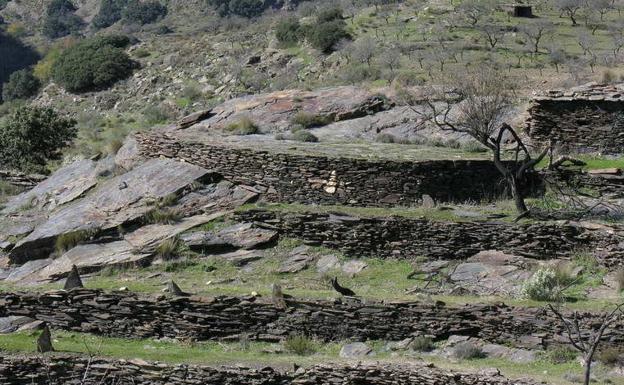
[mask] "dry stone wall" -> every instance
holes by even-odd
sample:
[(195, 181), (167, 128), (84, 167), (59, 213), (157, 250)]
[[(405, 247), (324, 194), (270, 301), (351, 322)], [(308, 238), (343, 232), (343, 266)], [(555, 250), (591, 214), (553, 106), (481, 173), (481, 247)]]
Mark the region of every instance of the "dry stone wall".
[(529, 110), (530, 117), (527, 123), (528, 132), (531, 138), (538, 142), (548, 143), (552, 139), (559, 145), (574, 149), (620, 153), (624, 150), (624, 99), (621, 87), (611, 86), (587, 85), (566, 92), (558, 91), (553, 91), (535, 98)]
[(283, 235), (302, 239), (308, 244), (322, 246), (339, 250), (350, 256), (359, 257), (397, 258), (410, 259), (425, 257), (432, 259), (464, 259), (486, 250), (499, 250), (507, 253), (540, 259), (567, 257), (580, 250), (591, 249), (604, 265), (611, 267), (624, 265), (624, 239), (614, 234), (597, 230), (590, 230), (576, 225), (541, 222), (537, 223), (517, 224), (498, 222), (451, 222), (402, 217), (360, 218), (328, 213), (300, 213), (254, 210), (236, 213), (236, 219), (254, 223), (260, 227), (276, 229)]
[(187, 365), (170, 365), (146, 362), (141, 360), (119, 360), (96, 358), (89, 362), (87, 358), (65, 355), (54, 355), (45, 358), (29, 356), (10, 356), (0, 357), (0, 383), (7, 385), (20, 385), (24, 384), (45, 385), (52, 383), (61, 383), (67, 385), (162, 385), (176, 384), (185, 385), (315, 385), (325, 384), (344, 385), (358, 384), (363, 385), (409, 385), (413, 384), (426, 385), (504, 385), (535, 384), (530, 380), (512, 381), (495, 374), (458, 373), (440, 369), (430, 365), (398, 365), (382, 364), (334, 365), (318, 365), (291, 373), (280, 372), (268, 367), (261, 369), (214, 367)]
[[(118, 292), (105, 293), (97, 290), (76, 289), (69, 291), (59, 291), (41, 294), (0, 294), (0, 316), (23, 316), (47, 322), (51, 328), (125, 338), (193, 338), (197, 340), (238, 340), (243, 333), (251, 339), (266, 341), (279, 341), (291, 334), (304, 334), (324, 341), (365, 340), (399, 341), (414, 336), (427, 335), (441, 341), (453, 335), (476, 337), (489, 342), (502, 344), (512, 342), (514, 346), (534, 348), (567, 341), (562, 335), (563, 330), (554, 316), (542, 309), (477, 304), (455, 307), (417, 302), (401, 303), (385, 303), (365, 302), (354, 299), (335, 301), (287, 300), (287, 309), (280, 309), (261, 299), (252, 297), (185, 298), (145, 297), (130, 293)], [(624, 344), (624, 320), (606, 332), (606, 345)], [(596, 323), (596, 315), (583, 314), (585, 324)]]
[(368, 206), (384, 206), (411, 205), (420, 202), (423, 194), (429, 195), (438, 201), (446, 202), (453, 201), (478, 200), (500, 196), (504, 190), (504, 184), (498, 171), (490, 161), (468, 160), (453, 160), (409, 162), (382, 160), (378, 161), (346, 158), (336, 158), (279, 153), (272, 153), (245, 148), (236, 148), (189, 142), (180, 143), (174, 138), (154, 133), (136, 135), (142, 156), (153, 157), (163, 156), (180, 159), (218, 173), (231, 181), (257, 187), (269, 201)]

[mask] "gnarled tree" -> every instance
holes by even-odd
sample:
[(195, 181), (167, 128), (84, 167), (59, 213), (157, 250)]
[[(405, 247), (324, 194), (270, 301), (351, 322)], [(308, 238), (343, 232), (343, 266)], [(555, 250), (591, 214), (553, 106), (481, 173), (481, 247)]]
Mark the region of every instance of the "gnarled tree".
[[(426, 121), (434, 123), (439, 129), (468, 135), (491, 151), (494, 163), (506, 181), (510, 193), (514, 199), (516, 208), (522, 217), (530, 214), (525, 202), (526, 183), (537, 164), (547, 155), (549, 148), (545, 148), (535, 156), (513, 127), (505, 122), (514, 105), (515, 98), (510, 79), (501, 71), (496, 70), (491, 66), (481, 66), (480, 68), (447, 75), (440, 87), (431, 87), (425, 93), (424, 97), (416, 98), (407, 94), (406, 103)], [(508, 149), (510, 153), (506, 160), (504, 153)]]

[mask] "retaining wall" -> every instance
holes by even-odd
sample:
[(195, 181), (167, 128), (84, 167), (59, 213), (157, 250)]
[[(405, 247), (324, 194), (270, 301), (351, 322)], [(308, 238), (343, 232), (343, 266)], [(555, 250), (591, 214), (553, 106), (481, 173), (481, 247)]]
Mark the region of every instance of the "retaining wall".
[[(304, 334), (324, 341), (365, 340), (399, 341), (414, 336), (427, 335), (441, 341), (452, 335), (472, 336), (489, 342), (503, 344), (513, 342), (514, 346), (534, 348), (568, 341), (562, 336), (563, 330), (555, 316), (542, 309), (477, 304), (454, 307), (417, 302), (403, 303), (387, 303), (363, 302), (359, 300), (327, 301), (287, 300), (288, 308), (280, 309), (265, 300), (250, 297), (186, 298), (145, 297), (130, 293), (79, 289), (39, 294), (0, 294), (0, 316), (25, 316), (47, 322), (51, 328), (125, 338), (192, 338), (198, 340), (239, 340), (242, 334), (253, 340), (278, 341), (292, 334)], [(606, 345), (624, 344), (624, 321), (620, 321), (605, 333)], [(596, 316), (588, 313), (581, 316), (585, 325), (596, 323)]]
[(168, 385), (172, 384), (189, 385), (318, 385), (322, 384), (343, 385), (410, 385), (414, 384), (427, 385), (503, 385), (534, 384), (530, 380), (512, 381), (498, 375), (458, 373), (436, 368), (431, 365), (419, 365), (359, 364), (351, 366), (345, 365), (318, 365), (291, 373), (280, 372), (268, 367), (261, 369), (214, 367), (187, 365), (170, 365), (146, 362), (141, 360), (119, 360), (95, 358), (89, 362), (87, 358), (67, 355), (55, 355), (46, 357), (20, 356), (10, 356), (0, 357), (0, 383), (7, 385), (21, 385), (25, 384), (42, 385), (56, 384), (73, 385)]
[(576, 225), (541, 222), (536, 223), (518, 224), (499, 222), (454, 222), (400, 217), (362, 218), (326, 213), (296, 213), (256, 210), (235, 213), (236, 220), (256, 223), (259, 227), (272, 228), (287, 236), (303, 239), (307, 244), (322, 246), (339, 250), (353, 257), (368, 257), (412, 259), (423, 256), (432, 259), (464, 259), (486, 250), (497, 250), (517, 255), (540, 259), (549, 259), (559, 257), (568, 257), (581, 250), (590, 250), (605, 266), (612, 267), (624, 265), (624, 237), (605, 231), (591, 230)]
[(233, 182), (254, 186), (263, 193), (266, 200), (277, 202), (294, 202), (310, 204), (333, 204), (367, 206), (381, 206), (412, 205), (421, 202), (424, 193), (441, 202), (475, 200), (500, 197), (504, 192), (505, 184), (492, 162), (485, 160), (449, 160), (414, 162), (382, 160), (376, 161), (346, 158), (336, 158), (269, 152), (243, 148), (236, 148), (189, 142), (178, 142), (175, 138), (160, 134), (137, 134), (137, 139), (142, 156), (153, 157), (163, 156), (183, 160), (216, 172)]

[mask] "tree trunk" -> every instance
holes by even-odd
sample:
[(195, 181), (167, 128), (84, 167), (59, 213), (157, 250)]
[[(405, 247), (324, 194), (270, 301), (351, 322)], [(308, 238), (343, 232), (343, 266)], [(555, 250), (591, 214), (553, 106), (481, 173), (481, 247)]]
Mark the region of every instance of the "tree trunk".
[(525, 202), (525, 199), (521, 184), (516, 176), (510, 173), (507, 177), (508, 184), (510, 188), (510, 192), (514, 200), (515, 206), (519, 214), (527, 213), (528, 209)]
[(584, 385), (590, 385), (591, 374), (591, 370), (592, 358), (590, 357), (591, 358), (586, 358), (585, 361), (584, 381)]

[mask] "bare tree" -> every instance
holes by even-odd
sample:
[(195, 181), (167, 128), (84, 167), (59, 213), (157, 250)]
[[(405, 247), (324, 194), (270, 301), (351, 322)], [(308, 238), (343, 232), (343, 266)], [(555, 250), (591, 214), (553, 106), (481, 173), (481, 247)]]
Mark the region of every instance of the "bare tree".
[(594, 11), (600, 14), (600, 20), (604, 22), (604, 18), (607, 13), (614, 9), (613, 4), (613, 0), (590, 0), (592, 1), (588, 1), (589, 8)]
[(395, 70), (399, 67), (401, 59), (401, 54), (398, 47), (391, 47), (386, 49), (380, 58), (380, 61), (389, 68), (392, 76), (395, 74)]
[(560, 46), (556, 45), (552, 45), (549, 49), (549, 60), (552, 65), (555, 66), (556, 72), (559, 73), (559, 66), (565, 62), (567, 56), (565, 50)]
[(620, 23), (609, 26), (609, 36), (611, 40), (612, 50), (614, 58), (617, 62), (617, 59), (621, 50), (624, 46), (624, 26), (621, 21)]
[(596, 43), (595, 39), (594, 39), (586, 32), (584, 31), (579, 34), (577, 41), (578, 45), (582, 48), (584, 56), (588, 56), (587, 55), (592, 53)]
[(496, 46), (502, 39), (504, 36), (504, 31), (498, 26), (494, 24), (488, 24), (490, 23), (477, 27), (480, 33), (486, 42), (489, 47), (493, 50)]
[[(513, 106), (515, 97), (511, 85), (510, 79), (492, 66), (480, 66), (479, 68), (444, 76), (448, 79), (442, 87), (432, 87), (424, 98), (417, 99), (408, 97), (406, 101), (412, 110), (437, 126), (440, 130), (451, 131), (468, 135), (491, 151), (495, 166), (505, 178), (509, 191), (514, 199), (517, 211), (523, 217), (530, 214), (525, 203), (525, 188), (528, 177), (535, 167), (548, 153), (548, 147), (534, 157), (515, 130), (504, 121)], [(513, 159), (506, 162), (503, 157), (507, 140), (512, 147)]]
[(565, 14), (571, 21), (573, 26), (578, 25), (576, 18), (578, 13), (585, 4), (585, 0), (556, 0), (555, 3), (556, 7), (560, 12), (562, 18)]
[(584, 385), (589, 385), (591, 377), (591, 368), (593, 359), (602, 340), (605, 331), (623, 315), (622, 309), (624, 303), (616, 306), (611, 312), (607, 312), (599, 318), (597, 323), (598, 327), (591, 330), (584, 330), (581, 326), (580, 315), (575, 311), (570, 318), (565, 316), (550, 303), (549, 306), (551, 310), (565, 327), (565, 332), (572, 346), (582, 354), (584, 366)]
[(370, 67), (373, 59), (376, 53), (377, 45), (375, 41), (371, 38), (366, 37), (355, 41), (352, 46), (352, 57), (359, 62), (367, 64)]
[(467, 21), (473, 27), (478, 24), (481, 19), (491, 13), (495, 9), (495, 4), (490, 0), (465, 0), (458, 6), (458, 11)]
[(527, 38), (528, 42), (532, 48), (533, 53), (535, 54), (539, 53), (540, 45), (545, 37), (546, 37), (553, 33), (554, 27), (552, 23), (543, 19), (541, 19), (536, 22), (524, 25), (520, 29), (522, 34)]

